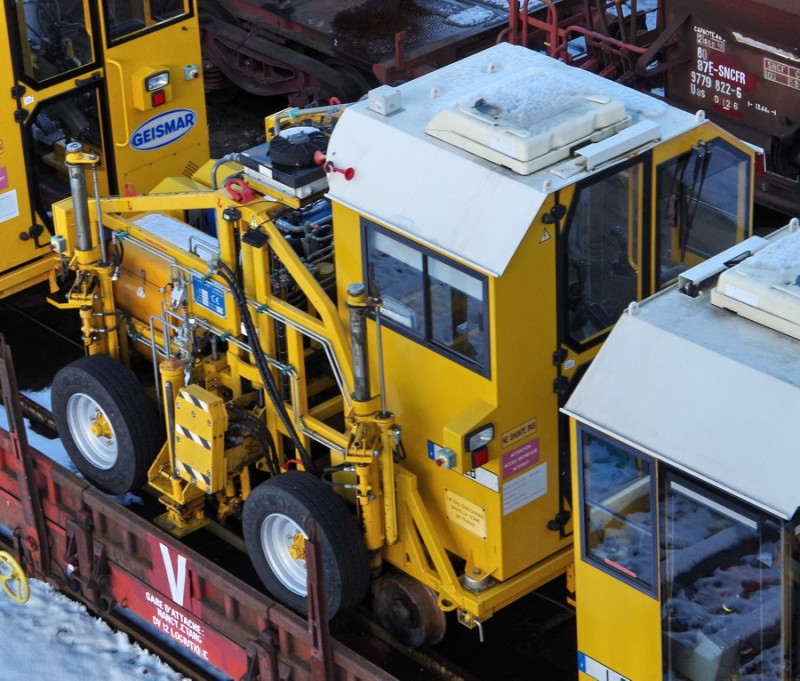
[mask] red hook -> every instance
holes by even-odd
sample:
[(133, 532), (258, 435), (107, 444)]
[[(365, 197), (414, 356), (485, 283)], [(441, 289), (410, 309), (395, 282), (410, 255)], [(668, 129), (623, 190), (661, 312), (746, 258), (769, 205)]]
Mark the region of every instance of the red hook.
[(230, 178), (224, 183), (224, 187), (227, 191), (233, 200), (239, 203), (247, 203), (256, 199), (257, 197), (254, 191), (242, 180), (238, 178)]

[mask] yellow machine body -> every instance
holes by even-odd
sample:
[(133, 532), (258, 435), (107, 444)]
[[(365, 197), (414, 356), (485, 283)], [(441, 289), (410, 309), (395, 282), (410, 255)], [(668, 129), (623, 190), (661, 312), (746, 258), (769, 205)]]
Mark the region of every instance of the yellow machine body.
[(191, 174), (208, 156), (208, 139), (202, 77), (197, 10), (192, 0), (115, 2), (30, 3), (19, 0), (0, 7), (0, 21), (9, 28), (0, 39), (0, 84), (9, 96), (0, 105), (0, 231), (0, 296), (8, 295), (46, 278), (52, 270), (49, 247), (53, 226), (50, 204), (70, 194), (65, 162), (68, 143), (80, 142), (85, 152), (96, 154), (100, 160), (87, 180), (93, 194), (95, 178), (100, 195), (147, 192), (166, 175)]
[(798, 676), (798, 509), (795, 411), (800, 398), (797, 362), (800, 315), (792, 273), (800, 271), (800, 224), (795, 217), (788, 227), (763, 238), (755, 237), (682, 274), (678, 284), (646, 300), (623, 315), (564, 409), (571, 418), (576, 551), (577, 627), (580, 678), (585, 681), (613, 679), (707, 681), (726, 679), (789, 680)]
[[(61, 290), (60, 305), (94, 309), (82, 331), (87, 351), (127, 359), (130, 344), (152, 351), (160, 363), (168, 439), (149, 475), (168, 509), (167, 526), (176, 532), (202, 521), (204, 497), (212, 492), (228, 511), (249, 494), (249, 471), (300, 467), (290, 431), (273, 407), (256, 398), (266, 384), (242, 322), (251, 319), (297, 441), (329, 463), (345, 497), (355, 501), (374, 568), (388, 563), (430, 588), (441, 610), (457, 610), (461, 623), (478, 627), (495, 612), (566, 571), (573, 559), (567, 428), (558, 410), (627, 304), (668, 285), (679, 272), (749, 235), (753, 151), (708, 122), (524, 49), (501, 45), (396, 89), (379, 88), (365, 101), (345, 108), (269, 119), (270, 149), (257, 148), (241, 156), (241, 180), (231, 188), (89, 201), (89, 221), (98, 209), (113, 236), (108, 263), (101, 263), (96, 239), (91, 252), (74, 252), (79, 239), (70, 202), (54, 206), (58, 234), (67, 244), (61, 263), (78, 274)], [(274, 455), (232, 442), (217, 447), (172, 442), (177, 424), (212, 444), (229, 427), (217, 406), (187, 422), (183, 385), (220, 396), (233, 416), (243, 410), (259, 416), (274, 443)], [(294, 124), (303, 136), (318, 127), (329, 137), (324, 165), (289, 169), (269, 160)], [(563, 101), (542, 123), (534, 108), (544, 92), (575, 77), (580, 97)], [(214, 236), (187, 225), (189, 212), (213, 216)], [(208, 473), (210, 484), (177, 469), (179, 461)], [(529, 106), (527, 118), (507, 119)], [(234, 272), (244, 294), (228, 281)]]

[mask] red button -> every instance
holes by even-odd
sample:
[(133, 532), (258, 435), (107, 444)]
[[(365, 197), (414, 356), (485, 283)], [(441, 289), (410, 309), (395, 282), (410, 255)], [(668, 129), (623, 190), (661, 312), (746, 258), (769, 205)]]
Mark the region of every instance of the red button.
[(482, 447), (472, 452), (472, 460), (473, 468), (477, 468), (487, 463), (489, 458), (488, 448)]

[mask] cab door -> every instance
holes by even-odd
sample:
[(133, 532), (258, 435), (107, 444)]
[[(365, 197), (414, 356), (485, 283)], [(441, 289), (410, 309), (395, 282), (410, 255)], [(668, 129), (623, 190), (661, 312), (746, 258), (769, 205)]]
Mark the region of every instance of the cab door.
[[(162, 177), (198, 165), (208, 157), (202, 79), (199, 69), (199, 30), (195, 11), (189, 0), (164, 0), (165, 6), (157, 2), (78, 0), (4, 0), (1, 15), (10, 31), (0, 39), (0, 84), (9, 96), (0, 107), (0, 298), (46, 278), (52, 267), (48, 257), (52, 222), (50, 205), (70, 194), (64, 160), (67, 143), (77, 142), (100, 159), (96, 174), (86, 178), (92, 194), (95, 181), (101, 194), (148, 190)], [(183, 110), (181, 125), (162, 119), (171, 136), (162, 136), (162, 145), (129, 150), (135, 131), (149, 119), (158, 105), (164, 113), (177, 109)], [(155, 65), (170, 78), (161, 77), (158, 98), (145, 104), (131, 96), (137, 79)], [(122, 21), (118, 6), (124, 9), (124, 15), (139, 22)]]
[(147, 192), (165, 176), (190, 175), (209, 158), (208, 137), (201, 63), (199, 25), (193, 0), (106, 0), (99, 3), (105, 51), (105, 76), (107, 87), (110, 136), (119, 192), (130, 194)]
[[(563, 407), (572, 391), (598, 352), (602, 343), (619, 317), (631, 301), (640, 300), (646, 293), (650, 265), (645, 255), (651, 212), (645, 209), (650, 200), (650, 153), (645, 153), (588, 178), (576, 185), (570, 199), (565, 191), (564, 205), (556, 214), (564, 217), (556, 225), (558, 229), (557, 267), (558, 343), (553, 356), (555, 373), (554, 390), (557, 394), (559, 407)], [(557, 520), (563, 532), (570, 514), (568, 510), (571, 502), (568, 418), (559, 414), (559, 456), (561, 507)]]
[(558, 363), (561, 392), (567, 392), (568, 382), (576, 380), (597, 352), (601, 343), (629, 303), (644, 297), (649, 265), (643, 257), (644, 236), (648, 233), (650, 213), (645, 208), (649, 201), (650, 154), (643, 154), (633, 161), (620, 164), (577, 185), (559, 236), (559, 354), (562, 359)]

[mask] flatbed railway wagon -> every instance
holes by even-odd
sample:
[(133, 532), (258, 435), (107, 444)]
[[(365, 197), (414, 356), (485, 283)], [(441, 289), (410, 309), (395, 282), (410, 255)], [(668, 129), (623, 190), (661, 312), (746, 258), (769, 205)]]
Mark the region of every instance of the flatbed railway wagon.
[(30, 593), (28, 576), (48, 582), (152, 651), (191, 680), (232, 679), (238, 681), (292, 679), (296, 681), (343, 678), (355, 681), (393, 681), (396, 677), (329, 635), (328, 622), (315, 613), (308, 618), (299, 617), (185, 544), (154, 527), (151, 522), (28, 445), (10, 347), (0, 341), (0, 385), (8, 422), (7, 429), (0, 429), (0, 599), (10, 597), (23, 604)]
[(505, 0), (403, 0), (350, 0), (344, 3), (325, 0), (293, 0), (289, 2), (265, 3), (252, 0), (201, 0), (200, 5), (206, 88), (215, 101), (233, 97), (238, 90), (261, 96), (287, 95), (290, 104), (303, 106), (335, 96), (344, 102), (356, 99), (379, 84), (395, 85), (412, 79), (480, 51), (503, 39), (537, 49), (557, 50), (561, 43), (552, 39), (558, 31), (583, 31), (591, 40), (592, 56), (604, 61), (597, 71), (613, 62), (620, 65), (631, 62), (623, 57), (649, 39), (642, 30), (646, 13), (637, 11), (635, 0), (620, 3), (607, 0), (548, 0), (544, 2), (509, 3)]
[(706, 263), (683, 274), (678, 285), (627, 309), (565, 408), (573, 418), (576, 531), (576, 579), (579, 596), (577, 616), (581, 679), (615, 679), (701, 681), (740, 679), (751, 681), (787, 681), (798, 676), (798, 567), (797, 410), (800, 399), (800, 322), (797, 293), (800, 270), (800, 223), (796, 219), (766, 240), (754, 237), (748, 247), (752, 255), (737, 264), (721, 258), (713, 269)]
[[(627, 88), (518, 46), (499, 45), (397, 88), (380, 87), (354, 106), (285, 111), (267, 119), (267, 144), (202, 167), (193, 179), (169, 179), (147, 196), (88, 198), (83, 178), (86, 156), (74, 146), (67, 157), (75, 198), (53, 206), (57, 233), (52, 242), (62, 287), (50, 300), (59, 307), (76, 310), (87, 356), (59, 371), (53, 385), (53, 416), (75, 465), (100, 489), (117, 494), (147, 483), (163, 504), (159, 527), (179, 537), (212, 523), (242, 534), (253, 565), (272, 596), (300, 613), (309, 610), (306, 554), (312, 520), (318, 528), (329, 617), (359, 602), (371, 588), (376, 619), (407, 646), (435, 643), (445, 634), (446, 614), (481, 633), (493, 614), (568, 570), (573, 558), (566, 425), (557, 412), (625, 305), (669, 284), (681, 271), (742, 240), (750, 231), (753, 150), (712, 124)], [(125, 364), (148, 375), (155, 400), (149, 401)]]

